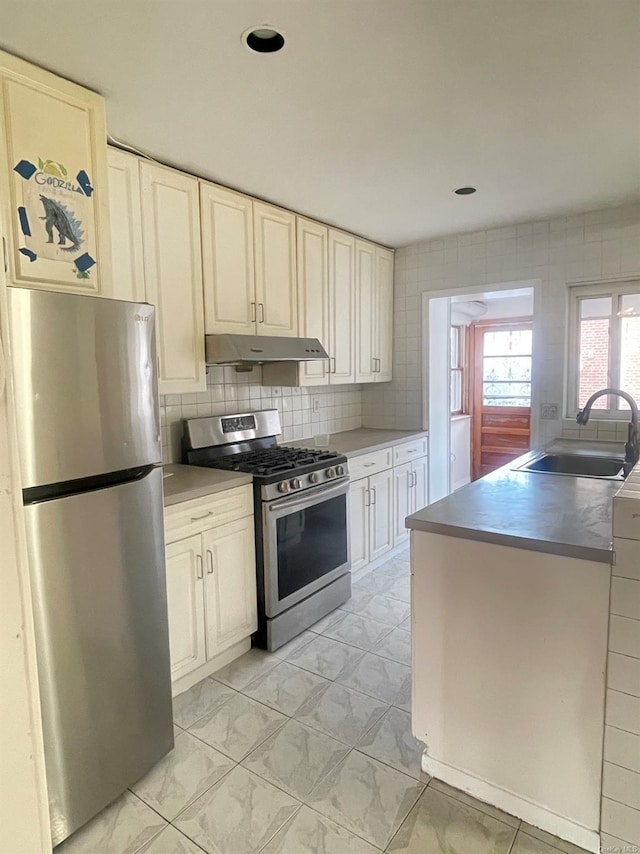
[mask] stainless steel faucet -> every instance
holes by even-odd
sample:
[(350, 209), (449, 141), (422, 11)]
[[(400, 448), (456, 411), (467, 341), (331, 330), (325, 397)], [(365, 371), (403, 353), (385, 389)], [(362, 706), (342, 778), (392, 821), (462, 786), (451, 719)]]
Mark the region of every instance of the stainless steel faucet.
[(600, 397), (606, 395), (616, 395), (627, 401), (631, 410), (631, 418), (628, 430), (628, 436), (625, 448), (624, 477), (628, 476), (640, 458), (640, 447), (638, 439), (638, 406), (633, 398), (625, 391), (614, 388), (606, 388), (596, 392), (590, 397), (582, 410), (577, 413), (576, 420), (578, 424), (584, 425), (588, 423), (593, 403)]

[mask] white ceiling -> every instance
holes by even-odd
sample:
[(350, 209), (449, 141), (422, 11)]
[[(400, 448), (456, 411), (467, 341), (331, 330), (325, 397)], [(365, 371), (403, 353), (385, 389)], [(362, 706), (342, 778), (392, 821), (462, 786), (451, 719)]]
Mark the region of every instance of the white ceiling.
[[(101, 92), (106, 96), (109, 133), (171, 164), (393, 246), (440, 235), (636, 201), (640, 196), (640, 57), (639, 0), (241, 0), (2, 0), (0, 7), (0, 46)], [(279, 54), (257, 55), (242, 45), (240, 35), (248, 28), (265, 22), (280, 29), (287, 40)], [(475, 196), (457, 197), (451, 190), (469, 183), (479, 188)]]

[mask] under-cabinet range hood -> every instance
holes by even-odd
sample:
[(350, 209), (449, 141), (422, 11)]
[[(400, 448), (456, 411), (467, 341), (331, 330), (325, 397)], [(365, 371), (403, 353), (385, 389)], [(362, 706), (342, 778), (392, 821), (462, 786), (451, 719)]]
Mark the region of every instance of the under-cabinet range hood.
[(248, 365), (275, 362), (293, 362), (328, 359), (329, 357), (318, 338), (301, 338), (228, 334), (210, 334), (205, 336), (205, 356), (207, 365)]

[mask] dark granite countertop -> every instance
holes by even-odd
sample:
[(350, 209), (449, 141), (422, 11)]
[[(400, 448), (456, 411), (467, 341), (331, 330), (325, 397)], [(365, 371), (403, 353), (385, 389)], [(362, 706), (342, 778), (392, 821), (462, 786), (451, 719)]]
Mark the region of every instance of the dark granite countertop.
[[(406, 523), (411, 530), (435, 533), (601, 562), (610, 562), (612, 558), (612, 500), (622, 484), (616, 481), (518, 471), (513, 469), (542, 452), (537, 449), (408, 517)], [(612, 443), (559, 440), (544, 448), (549, 450), (603, 454), (620, 453), (622, 443)]]

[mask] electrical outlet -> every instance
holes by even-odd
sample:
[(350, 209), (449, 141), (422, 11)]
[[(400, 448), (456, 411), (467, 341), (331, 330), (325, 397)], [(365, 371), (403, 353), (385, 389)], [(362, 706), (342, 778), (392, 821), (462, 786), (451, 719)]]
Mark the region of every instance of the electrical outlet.
[(547, 403), (541, 405), (541, 415), (540, 413), (541, 420), (557, 420), (559, 416), (558, 415), (558, 404), (551, 404)]

